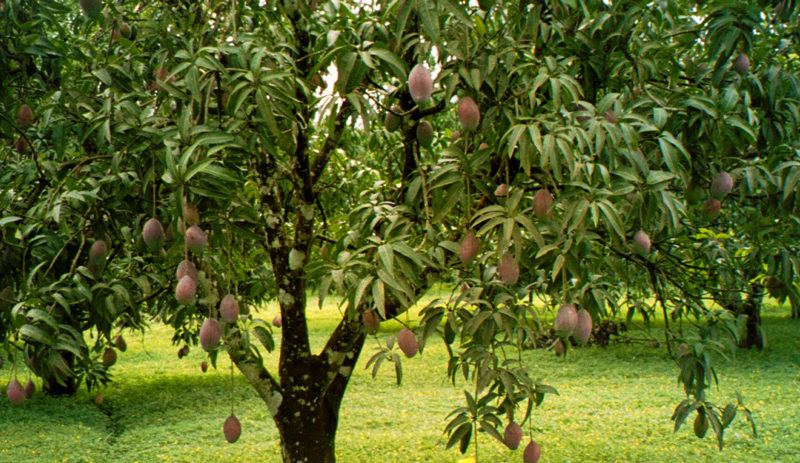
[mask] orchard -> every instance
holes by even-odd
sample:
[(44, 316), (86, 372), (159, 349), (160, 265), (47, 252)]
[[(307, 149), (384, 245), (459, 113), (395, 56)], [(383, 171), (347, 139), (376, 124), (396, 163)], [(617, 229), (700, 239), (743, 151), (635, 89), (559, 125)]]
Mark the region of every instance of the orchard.
[[(370, 2), (285, 0), (0, 0), (0, 360), (2, 368), (39, 377), (45, 395), (66, 396), (107, 385), (132, 336), (158, 323), (170, 326), (181, 358), (196, 344), (206, 353), (202, 372), (226, 355), (261, 399), (278, 431), (283, 462), (334, 462), (340, 406), (366, 341), (377, 338), (381, 347), (367, 361), (371, 369), (392, 363), (400, 384), (403, 362), (415, 362), (433, 342), (443, 344), (448, 356), (445, 378), (463, 386), (464, 405), (446, 417), (445, 445), (467, 453), (484, 434), (516, 450), (523, 462), (558, 461), (530, 429), (540, 404), (559, 392), (541, 378), (559, 376), (528, 361), (530, 349), (548, 349), (570, 361), (604, 324), (659, 317), (665, 325), (659, 342), (675, 366), (674, 430), (691, 427), (698, 439), (711, 434), (722, 450), (725, 431), (736, 419), (754, 421), (742, 397), (717, 397), (715, 361), (741, 348), (768, 348), (760, 316), (765, 293), (788, 306), (791, 319), (800, 317), (798, 241), (800, 199), (798, 9), (796, 1), (533, 1), (381, 0)], [(311, 349), (308, 317), (312, 293), (317, 301), (338, 300), (341, 318), (320, 350)], [(242, 442), (248, 432), (233, 411), (219, 420), (227, 442)], [(8, 403), (21, 404), (36, 391), (15, 379), (5, 386)], [(256, 309), (268, 301), (278, 302), (279, 314), (268, 323)], [(387, 319), (404, 324), (395, 336), (380, 330)], [(407, 312), (424, 300), (418, 319)]]

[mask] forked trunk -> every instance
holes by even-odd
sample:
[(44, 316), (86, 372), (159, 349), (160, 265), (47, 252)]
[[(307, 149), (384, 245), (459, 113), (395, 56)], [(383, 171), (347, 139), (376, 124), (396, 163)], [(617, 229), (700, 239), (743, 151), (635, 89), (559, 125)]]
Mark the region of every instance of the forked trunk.
[(290, 369), (294, 372), (281, 382), (282, 400), (274, 419), (280, 435), (283, 463), (335, 463), (335, 442), (340, 406), (352, 372), (364, 343), (365, 336), (357, 332), (355, 342), (351, 344), (340, 367), (335, 373), (329, 370), (327, 361), (319, 357), (313, 357), (297, 363)]

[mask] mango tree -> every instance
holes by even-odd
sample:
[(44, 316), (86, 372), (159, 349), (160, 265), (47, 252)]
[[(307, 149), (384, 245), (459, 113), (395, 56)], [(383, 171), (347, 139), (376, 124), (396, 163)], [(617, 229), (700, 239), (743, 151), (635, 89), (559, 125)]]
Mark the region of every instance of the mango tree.
[[(2, 201), (3, 267), (4, 302), (2, 333), (16, 349), (33, 349), (51, 358), (69, 351), (88, 372), (119, 326), (139, 327), (147, 315), (172, 323), (178, 339), (199, 340), (214, 361), (220, 345), (267, 405), (279, 431), (284, 461), (334, 462), (339, 407), (367, 336), (386, 336), (375, 329), (380, 321), (404, 314), (437, 282), (453, 289), (450, 296), (425, 305), (420, 323), (390, 337), (369, 364), (393, 363), (400, 377), (402, 360), (440, 338), (450, 352), (449, 378), (465, 377), (465, 404), (447, 420), (448, 443), (466, 452), (481, 430), (515, 448), (523, 425), (552, 388), (546, 384), (525, 350), (535, 347), (565, 351), (589, 339), (592, 323), (608, 317), (661, 314), (666, 323), (664, 337), (687, 397), (674, 411), (675, 429), (692, 415), (699, 437), (710, 426), (720, 442), (737, 411), (750, 415), (741, 402), (717, 407), (706, 394), (716, 380), (712, 360), (741, 341), (758, 345), (758, 311), (764, 287), (798, 305), (794, 240), (797, 179), (797, 63), (787, 38), (796, 33), (792, 1), (775, 8), (756, 2), (572, 2), (381, 1), (372, 3), (283, 1), (121, 2), (42, 0), (34, 3), (6, 1), (1, 14), (21, 32), (8, 38), (3, 56), (13, 83), (3, 89)], [(310, 348), (307, 318), (309, 290), (342, 299), (343, 317), (321, 351)], [(262, 360), (274, 350), (270, 326), (242, 306), (271, 298), (279, 302), (282, 328), (277, 371), (269, 371)], [(542, 450), (531, 435), (524, 458), (535, 462)], [(90, 246), (102, 239), (108, 248), (100, 260)], [(87, 332), (99, 340), (90, 348), (83, 340)], [(58, 373), (74, 379), (75, 366)]]

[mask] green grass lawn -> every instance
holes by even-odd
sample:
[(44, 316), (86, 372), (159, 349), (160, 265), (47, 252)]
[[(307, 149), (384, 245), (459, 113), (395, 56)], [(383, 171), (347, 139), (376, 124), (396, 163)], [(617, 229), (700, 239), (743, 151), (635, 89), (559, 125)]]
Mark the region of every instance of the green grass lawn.
[[(531, 352), (529, 358), (545, 381), (559, 389), (561, 396), (549, 396), (533, 415), (534, 438), (542, 445), (542, 462), (783, 462), (800, 461), (800, 336), (800, 322), (786, 319), (787, 309), (767, 309), (764, 324), (770, 340), (766, 351), (740, 351), (736, 362), (719, 361), (720, 388), (711, 390), (709, 398), (719, 404), (733, 399), (735, 390), (741, 391), (757, 422), (759, 436), (753, 439), (747, 423), (738, 416), (726, 434), (726, 449), (719, 453), (713, 439), (698, 440), (691, 435), (691, 422), (676, 434), (669, 419), (675, 405), (685, 397), (676, 382), (677, 368), (667, 359), (665, 350), (640, 343), (573, 349), (566, 361), (542, 350)], [(145, 336), (128, 333), (128, 348), (113, 371), (115, 382), (102, 391), (106, 399), (99, 408), (84, 389), (76, 397), (55, 399), (38, 394), (22, 406), (12, 406), (4, 396), (0, 401), (0, 463), (33, 462), (280, 462), (278, 437), (265, 406), (238, 373), (235, 378), (234, 404), (243, 429), (239, 442), (226, 444), (221, 427), (230, 410), (230, 364), (222, 354), (217, 369), (203, 374), (198, 367), (204, 356), (199, 346), (179, 361), (169, 328), (157, 326)], [(443, 421), (452, 408), (461, 404), (461, 386), (454, 387), (445, 378), (446, 355), (439, 342), (431, 342), (424, 354), (404, 362), (404, 385), (396, 386), (392, 366), (386, 365), (375, 380), (363, 369), (375, 346), (375, 340), (369, 340), (344, 400), (337, 442), (339, 462), (458, 462), (465, 458), (454, 449), (444, 450)], [(512, 452), (482, 433), (479, 440), (480, 462), (522, 462), (522, 448)], [(312, 343), (319, 348), (337, 321), (338, 312), (333, 306), (311, 311)], [(400, 328), (396, 323), (383, 323), (380, 339)], [(3, 388), (11, 378), (8, 364), (0, 373)], [(261, 315), (270, 321), (277, 309), (267, 306)]]

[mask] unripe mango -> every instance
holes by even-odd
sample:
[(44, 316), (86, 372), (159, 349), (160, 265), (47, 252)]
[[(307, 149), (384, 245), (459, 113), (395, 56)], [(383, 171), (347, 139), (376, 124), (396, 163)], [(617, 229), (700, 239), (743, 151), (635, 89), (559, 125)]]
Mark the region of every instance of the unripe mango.
[(738, 72), (742, 74), (748, 72), (750, 68), (750, 62), (749, 58), (746, 54), (742, 53), (734, 58), (733, 63), (733, 68)]
[(774, 277), (770, 277), (763, 283), (768, 292), (770, 296), (780, 299), (786, 295), (786, 291), (784, 289), (784, 285), (781, 281)]
[(702, 215), (707, 219), (712, 219), (717, 216), (721, 209), (721, 204), (719, 200), (715, 198), (708, 198), (704, 203), (701, 210)]
[(578, 313), (574, 305), (570, 303), (564, 303), (559, 309), (554, 321), (554, 328), (557, 334), (561, 336), (570, 336), (574, 331), (578, 322)]
[(22, 404), (26, 399), (26, 395), (24, 390), (22, 386), (15, 377), (8, 385), (6, 392), (7, 396), (12, 403), (18, 405)]
[(123, 336), (119, 335), (115, 338), (114, 343), (116, 347), (116, 348), (122, 352), (125, 352), (127, 349), (127, 344)]
[(633, 238), (633, 248), (637, 253), (641, 255), (645, 255), (649, 253), (651, 246), (651, 242), (649, 236), (642, 230), (638, 230), (635, 234)]
[(506, 446), (513, 450), (517, 449), (520, 443), (522, 435), (522, 430), (519, 424), (512, 421), (506, 426), (503, 437), (503, 441)]
[(130, 25), (126, 22), (122, 22), (120, 25), (119, 30), (119, 34), (127, 39), (131, 39), (132, 31)]
[(372, 334), (376, 333), (378, 331), (380, 324), (380, 318), (378, 314), (375, 310), (369, 310), (364, 312), (362, 316), (362, 321), (367, 333)]
[(190, 275), (184, 275), (179, 281), (175, 290), (175, 296), (178, 303), (185, 305), (189, 305), (193, 303), (197, 290), (197, 283)]
[(89, 252), (89, 261), (91, 262), (98, 263), (105, 259), (108, 250), (106, 244), (104, 240), (97, 240), (91, 245)]
[(216, 319), (212, 318), (206, 319), (201, 327), (199, 338), (202, 348), (206, 351), (211, 351), (218, 348), (222, 332), (222, 327)]
[(403, 328), (397, 335), (397, 343), (399, 347), (408, 358), (414, 357), (417, 352), (418, 348), (418, 344), (416, 338), (414, 334), (411, 330), (407, 328)]
[(234, 323), (238, 319), (239, 313), (239, 306), (238, 302), (233, 295), (227, 294), (222, 300), (220, 304), (220, 315), (223, 320), (228, 323)]
[(192, 262), (187, 260), (180, 261), (180, 263), (176, 271), (176, 278), (180, 281), (184, 276), (188, 276), (192, 278), (196, 282), (200, 281), (199, 280), (198, 272), (195, 266)]
[(398, 106), (393, 106), (391, 110), (386, 112), (384, 123), (387, 131), (391, 132), (396, 131), (400, 126), (402, 121), (402, 117), (398, 114), (403, 110)]
[(197, 225), (193, 225), (187, 229), (185, 234), (186, 244), (189, 250), (194, 253), (202, 253), (207, 243), (207, 237), (204, 231)]
[(19, 154), (23, 155), (28, 153), (30, 149), (30, 146), (27, 140), (22, 136), (20, 136), (17, 140), (14, 145), (15, 148)]
[(535, 193), (533, 200), (533, 211), (535, 216), (540, 219), (548, 218), (551, 212), (550, 211), (553, 201), (552, 194), (546, 189), (540, 189)]
[(106, 263), (107, 247), (105, 241), (101, 240), (97, 240), (91, 245), (89, 252), (89, 257), (88, 268), (97, 276), (103, 269)]
[(409, 74), (408, 81), (409, 91), (414, 102), (418, 104), (427, 102), (431, 97), (433, 88), (433, 84), (430, 72), (423, 64), (419, 63), (413, 67)]
[(585, 344), (589, 339), (591, 335), (592, 331), (592, 320), (591, 316), (587, 310), (582, 309), (577, 312), (578, 320), (574, 331), (575, 336), (580, 342)]
[(461, 125), (463, 129), (469, 131), (477, 129), (480, 123), (480, 111), (474, 99), (470, 97), (460, 99), (457, 110), (457, 114)]
[(223, 430), (225, 438), (228, 443), (232, 443), (236, 442), (239, 438), (241, 434), (241, 425), (239, 421), (235, 416), (236, 415), (231, 414), (225, 421), (223, 426)]
[(539, 444), (532, 440), (526, 447), (523, 453), (523, 463), (536, 463), (539, 461), (541, 454), (541, 450)]
[(116, 363), (117, 357), (116, 351), (112, 348), (106, 348), (102, 356), (102, 362), (105, 367), (109, 367)]
[(18, 124), (21, 129), (25, 129), (31, 125), (33, 121), (33, 114), (31, 108), (27, 104), (23, 104), (18, 108), (17, 119)]
[(713, 180), (710, 189), (711, 196), (717, 199), (722, 200), (732, 189), (734, 184), (733, 179), (727, 172), (722, 171), (717, 174)]
[(565, 345), (560, 338), (553, 344), (553, 350), (557, 357), (564, 354), (566, 349)]
[(479, 252), (480, 248), (480, 244), (474, 232), (470, 231), (462, 240), (459, 251), (459, 256), (463, 264), (467, 264), (475, 258)]
[(417, 126), (416, 133), (416, 137), (419, 144), (424, 147), (431, 147), (434, 135), (434, 131), (432, 125), (427, 121), (421, 121)]
[(30, 398), (34, 395), (36, 388), (35, 384), (33, 380), (29, 379), (26, 384), (24, 388), (25, 395), (26, 399)]
[(511, 285), (517, 283), (519, 276), (519, 270), (513, 256), (506, 251), (501, 258), (497, 268), (498, 273), (502, 281)]
[(157, 249), (161, 247), (165, 239), (165, 235), (163, 227), (159, 220), (155, 218), (150, 218), (145, 224), (143, 228), (142, 235), (144, 241), (151, 250)]
[(497, 197), (504, 197), (508, 195), (509, 186), (505, 183), (501, 183), (503, 184), (498, 185), (493, 194)]

